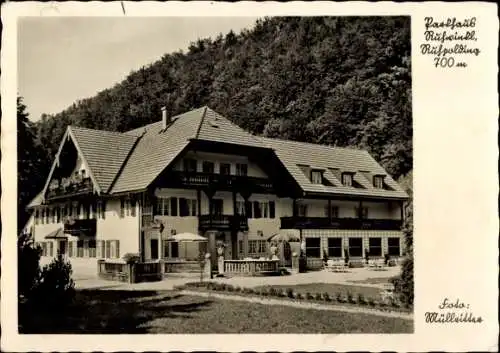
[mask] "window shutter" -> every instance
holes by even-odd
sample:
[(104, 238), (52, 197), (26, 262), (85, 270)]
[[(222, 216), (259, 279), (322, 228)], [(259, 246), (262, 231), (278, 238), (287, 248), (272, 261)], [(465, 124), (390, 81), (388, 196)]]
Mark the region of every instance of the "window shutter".
[(119, 240), (114, 241), (116, 242), (116, 258), (120, 258), (120, 253)]
[(254, 218), (261, 218), (260, 205), (261, 204), (257, 201), (255, 201), (253, 202), (254, 212)]
[(171, 200), (171, 210), (170, 215), (175, 217), (176, 215), (177, 217), (177, 198), (175, 197), (173, 197), (169, 200)]
[(135, 217), (136, 215), (136, 200), (134, 199), (133, 198), (130, 202), (131, 212), (131, 216)]
[(101, 215), (102, 219), (105, 219), (106, 209), (106, 201), (104, 200), (102, 200), (101, 207)]
[(70, 241), (69, 243), (68, 250), (68, 255), (69, 257), (73, 257), (73, 248), (72, 243), (74, 243)]
[(248, 218), (253, 218), (252, 207), (252, 203), (249, 201), (245, 201), (245, 213)]
[(183, 217), (189, 216), (189, 210), (187, 200), (184, 198), (179, 198), (179, 209), (180, 207), (179, 214), (182, 218)]
[(120, 200), (120, 218), (123, 218), (125, 215), (125, 201), (122, 197)]
[(105, 241), (105, 258), (110, 258), (110, 241)]
[(274, 219), (275, 217), (275, 203), (274, 201), (270, 201), (269, 204), (269, 214), (270, 218)]

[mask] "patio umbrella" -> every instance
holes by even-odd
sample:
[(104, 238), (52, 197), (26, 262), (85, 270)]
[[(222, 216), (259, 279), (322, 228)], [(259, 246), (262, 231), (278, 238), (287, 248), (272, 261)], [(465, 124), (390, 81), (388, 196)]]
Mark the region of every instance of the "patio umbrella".
[(167, 238), (168, 243), (169, 242), (208, 242), (208, 239), (204, 237), (197, 234), (189, 233), (185, 232), (187, 233), (181, 233), (173, 235)]
[(287, 233), (281, 232), (275, 234), (271, 236), (266, 240), (269, 242), (273, 241), (280, 242), (299, 242), (301, 238), (297, 235), (293, 233)]

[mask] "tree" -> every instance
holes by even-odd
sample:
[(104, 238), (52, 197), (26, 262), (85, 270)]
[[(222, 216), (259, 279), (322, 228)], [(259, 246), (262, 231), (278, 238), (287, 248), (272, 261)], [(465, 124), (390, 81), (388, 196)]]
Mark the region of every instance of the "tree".
[(36, 134), (34, 126), (28, 119), (29, 115), (27, 111), (27, 107), (23, 103), (22, 97), (17, 97), (17, 147), (18, 159), (17, 163), (18, 171), (18, 195), (19, 199), (18, 218), (18, 235), (25, 224), (29, 216), (25, 209), (27, 205), (36, 195), (40, 190), (44, 182), (45, 172), (48, 165), (48, 160), (43, 155), (43, 149), (38, 146), (36, 142)]

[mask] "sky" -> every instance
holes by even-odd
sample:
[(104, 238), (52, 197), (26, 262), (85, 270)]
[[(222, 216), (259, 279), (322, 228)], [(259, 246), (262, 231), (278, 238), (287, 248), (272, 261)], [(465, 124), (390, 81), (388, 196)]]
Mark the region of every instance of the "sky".
[(42, 113), (52, 114), (60, 112), (77, 100), (93, 96), (98, 92), (110, 87), (126, 78), (129, 73), (157, 60), (164, 54), (187, 49), (190, 43), (199, 38), (214, 37), (221, 33), (225, 34), (231, 30), (238, 33), (244, 28), (252, 28), (257, 17), (160, 17), (156, 18), (104, 17), (54, 17), (50, 18), (26, 17), (18, 21), (18, 94), (23, 97), (32, 121), (39, 120)]

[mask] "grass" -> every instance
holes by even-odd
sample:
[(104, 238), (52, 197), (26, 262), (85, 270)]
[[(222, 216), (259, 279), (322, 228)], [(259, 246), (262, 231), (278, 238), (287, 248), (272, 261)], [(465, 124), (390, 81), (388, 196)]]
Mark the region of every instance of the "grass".
[(174, 292), (138, 291), (115, 291), (83, 290), (78, 291), (74, 302), (63, 313), (45, 312), (41, 309), (27, 311), (20, 308), (19, 322), (23, 325), (19, 333), (62, 333), (66, 334), (131, 333), (409, 333), (413, 332), (413, 323), (409, 320), (372, 315), (305, 309), (276, 305), (269, 305), (181, 295)]
[[(339, 293), (342, 293), (345, 297), (349, 292), (356, 295), (361, 294), (366, 297), (380, 298), (381, 289), (372, 287), (354, 285), (350, 285), (327, 283), (312, 283), (310, 284), (286, 285), (272, 285), (272, 287), (281, 289), (282, 290), (293, 289), (294, 292), (303, 294), (312, 293), (327, 293), (332, 296), (334, 296)], [(265, 286), (261, 287), (256, 287), (256, 289), (264, 288), (268, 288), (270, 286)]]

